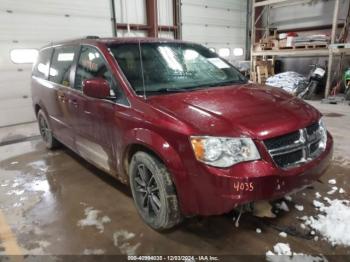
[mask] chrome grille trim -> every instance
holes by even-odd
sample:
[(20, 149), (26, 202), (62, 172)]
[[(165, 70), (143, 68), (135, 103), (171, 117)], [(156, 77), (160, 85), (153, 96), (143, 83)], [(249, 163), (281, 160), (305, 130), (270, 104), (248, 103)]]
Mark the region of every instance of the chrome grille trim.
[[(319, 123), (315, 123), (307, 127), (299, 130), (299, 138), (292, 143), (276, 148), (270, 145), (272, 140), (272, 144), (274, 139), (279, 140), (283, 139), (284, 136), (279, 137), (270, 139), (264, 142), (266, 148), (276, 165), (284, 169), (296, 167), (311, 161), (318, 157), (324, 150), (324, 148), (320, 146), (322, 139), (322, 132), (321, 127)], [(302, 153), (302, 157), (297, 161), (290, 163), (280, 164), (281, 160), (280, 158), (285, 156), (286, 159), (293, 159), (297, 154), (301, 155), (300, 150)], [(272, 149), (269, 149), (268, 146), (273, 147)], [(291, 134), (285, 134), (286, 137)], [(311, 152), (311, 146), (312, 148), (314, 152)]]

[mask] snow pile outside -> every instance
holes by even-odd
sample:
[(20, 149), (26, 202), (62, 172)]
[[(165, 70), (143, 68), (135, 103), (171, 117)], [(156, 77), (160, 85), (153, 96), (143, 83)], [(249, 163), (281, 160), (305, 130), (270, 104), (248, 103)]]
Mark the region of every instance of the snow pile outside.
[(314, 217), (307, 217), (305, 223), (307, 225), (316, 230), (328, 241), (333, 245), (339, 245), (350, 246), (350, 201), (344, 200), (337, 200), (339, 199), (332, 200), (325, 198), (328, 203), (324, 204), (318, 201), (314, 201), (314, 206), (319, 209), (321, 213)]
[(278, 243), (274, 246), (273, 251), (269, 250), (266, 254), (266, 260), (272, 262), (321, 262), (326, 261), (328, 260), (323, 257), (321, 257), (308, 255), (301, 253), (292, 252), (290, 248), (289, 244), (282, 243)]
[(101, 211), (97, 210), (96, 210), (92, 207), (87, 207), (84, 212), (86, 217), (86, 218), (83, 219), (77, 222), (78, 226), (82, 227), (89, 226), (95, 226), (100, 232), (101, 234), (104, 230), (104, 224), (106, 223), (110, 223), (111, 221), (109, 217), (108, 216), (104, 216), (101, 218), (98, 217)]

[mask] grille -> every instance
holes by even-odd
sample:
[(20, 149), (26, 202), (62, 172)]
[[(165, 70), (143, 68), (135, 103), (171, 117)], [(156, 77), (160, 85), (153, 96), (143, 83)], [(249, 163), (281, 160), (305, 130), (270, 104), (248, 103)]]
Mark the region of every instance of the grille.
[(299, 140), (300, 138), (300, 133), (298, 130), (297, 132), (291, 133), (284, 136), (279, 136), (281, 137), (274, 138), (267, 140), (264, 142), (266, 146), (269, 150), (278, 148), (282, 147), (287, 146), (294, 143), (294, 142)]
[(274, 157), (274, 160), (278, 166), (284, 167), (285, 166), (291, 165), (301, 160), (303, 156), (303, 154), (302, 150), (297, 150), (299, 151), (292, 152), (288, 154), (279, 155)]
[(324, 144), (322, 140), (326, 137), (325, 131), (318, 122), (305, 128), (285, 135), (263, 141), (269, 153), (277, 165), (282, 168), (287, 168), (294, 167), (312, 160), (318, 156), (323, 150)]
[(310, 135), (314, 134), (319, 128), (319, 124), (317, 123), (315, 123), (311, 125), (306, 128), (307, 134)]

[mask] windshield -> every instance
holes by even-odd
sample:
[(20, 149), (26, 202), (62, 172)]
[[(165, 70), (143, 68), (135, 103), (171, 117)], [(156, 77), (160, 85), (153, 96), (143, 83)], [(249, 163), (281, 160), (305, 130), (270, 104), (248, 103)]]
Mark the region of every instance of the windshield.
[[(208, 49), (198, 44), (178, 43), (140, 43), (142, 44), (134, 43), (130, 44), (121, 44), (110, 46), (110, 49), (126, 77), (137, 94), (143, 94), (145, 88), (146, 94), (160, 92), (164, 93), (189, 91), (198, 88), (206, 88), (229, 85), (240, 83), (245, 83), (247, 80), (241, 75), (237, 69)], [(139, 59), (142, 52), (142, 61)]]

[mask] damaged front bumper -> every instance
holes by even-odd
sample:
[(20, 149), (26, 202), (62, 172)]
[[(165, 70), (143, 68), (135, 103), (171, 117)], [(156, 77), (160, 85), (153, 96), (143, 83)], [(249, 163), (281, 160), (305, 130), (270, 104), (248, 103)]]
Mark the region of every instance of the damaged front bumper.
[(333, 139), (329, 135), (325, 151), (318, 157), (312, 161), (300, 166), (285, 170), (277, 167), (274, 163), (266, 160), (253, 161), (239, 164), (227, 169), (221, 169), (200, 164), (195, 167), (193, 166), (191, 170), (195, 170), (196, 174), (188, 176), (190, 185), (185, 187), (192, 192), (179, 190), (180, 203), (182, 211), (185, 215), (217, 215), (229, 212), (239, 205), (262, 200), (274, 200), (299, 190), (311, 184), (319, 179), (328, 167), (332, 158), (333, 150)]

